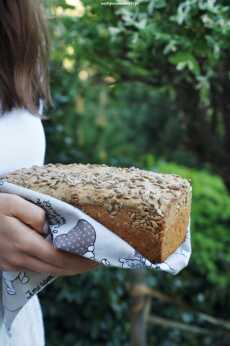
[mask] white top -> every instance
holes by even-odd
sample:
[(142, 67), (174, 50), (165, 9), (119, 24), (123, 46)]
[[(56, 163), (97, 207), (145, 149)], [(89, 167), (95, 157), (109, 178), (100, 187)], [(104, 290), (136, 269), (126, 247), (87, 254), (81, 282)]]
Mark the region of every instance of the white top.
[[(46, 145), (45, 136), (43, 126), (40, 118), (35, 116), (25, 109), (23, 108), (14, 108), (12, 111), (4, 113), (4, 115), (0, 114), (0, 175), (5, 174), (19, 168), (29, 167), (35, 164), (40, 165), (44, 164)], [(10, 339), (6, 333), (5, 326), (0, 322), (0, 345), (9, 346), (44, 346), (44, 327), (41, 307), (37, 295), (34, 295), (18, 314), (12, 325), (12, 336)], [(42, 109), (40, 106), (39, 113), (41, 114)]]
[(22, 109), (15, 109), (10, 112), (6, 112), (4, 115), (0, 115), (0, 174), (4, 174), (11, 171), (21, 168), (29, 167), (36, 164), (41, 166), (44, 162), (46, 145), (43, 126), (40, 117), (35, 116), (25, 109), (21, 108)]

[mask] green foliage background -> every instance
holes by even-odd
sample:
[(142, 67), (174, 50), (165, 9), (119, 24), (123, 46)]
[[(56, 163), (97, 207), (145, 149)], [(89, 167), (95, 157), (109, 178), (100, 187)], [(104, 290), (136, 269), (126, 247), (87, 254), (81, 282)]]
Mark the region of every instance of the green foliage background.
[[(192, 0), (167, 2), (163, 0), (138, 1), (138, 6), (103, 6), (100, 1), (83, 1), (84, 12), (82, 16), (71, 15), (75, 7), (65, 0), (50, 0), (47, 5), (52, 43), (52, 51), (50, 63), (51, 85), (55, 107), (45, 113), (50, 117), (45, 123), (47, 142), (47, 162), (92, 162), (123, 166), (134, 166), (154, 171), (174, 173), (192, 179), (193, 189), (192, 217), (191, 221), (193, 253), (189, 266), (177, 276), (173, 277), (164, 273), (148, 272), (147, 279), (148, 285), (169, 295), (178, 297), (192, 306), (194, 310), (202, 311), (218, 318), (229, 319), (230, 251), (230, 202), (226, 177), (221, 155), (221, 150), (228, 154), (226, 144), (227, 124), (224, 115), (213, 100), (217, 84), (222, 88), (221, 81), (230, 74), (226, 62), (229, 53), (230, 7), (227, 1), (208, 0), (204, 1)], [(49, 346), (108, 345), (130, 345), (130, 296), (129, 292), (130, 272), (125, 270), (101, 268), (92, 272), (69, 278), (59, 278), (40, 293), (45, 318), (47, 340)], [(191, 334), (173, 328), (167, 329), (151, 325), (148, 329), (148, 345), (230, 345), (229, 335), (219, 326), (212, 327), (195, 312), (178, 310), (175, 305), (163, 303), (153, 300), (151, 313), (159, 316), (214, 330), (207, 335)], [(220, 92), (219, 102), (228, 102)]]

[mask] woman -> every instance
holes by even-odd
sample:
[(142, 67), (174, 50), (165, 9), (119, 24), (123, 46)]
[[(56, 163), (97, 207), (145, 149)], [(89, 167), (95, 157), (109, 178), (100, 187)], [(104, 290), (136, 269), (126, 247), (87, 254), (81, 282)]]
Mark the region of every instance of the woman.
[[(48, 67), (49, 43), (47, 32), (47, 27), (42, 8), (39, 0), (0, 0), (0, 128), (0, 175), (22, 167), (28, 167), (34, 164), (44, 165), (45, 147), (45, 138), (41, 118), (42, 105), (41, 100), (51, 106), (52, 104), (49, 87)], [(79, 256), (57, 250), (42, 236), (45, 230), (45, 213), (43, 209), (18, 196), (0, 193), (0, 271), (25, 271), (44, 272), (62, 276), (74, 275), (94, 268), (97, 264), (90, 260), (84, 259)], [(12, 336), (8, 337), (4, 324), (0, 320), (0, 345), (9, 346), (45, 346), (42, 314), (38, 298), (36, 294), (27, 303), (17, 316), (12, 325)]]

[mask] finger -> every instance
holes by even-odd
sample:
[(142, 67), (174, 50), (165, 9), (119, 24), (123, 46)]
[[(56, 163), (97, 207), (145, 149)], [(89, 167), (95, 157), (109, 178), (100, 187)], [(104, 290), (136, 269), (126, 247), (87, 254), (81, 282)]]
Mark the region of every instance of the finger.
[(53, 266), (63, 269), (69, 268), (70, 269), (76, 268), (78, 266), (82, 268), (82, 271), (87, 270), (88, 266), (92, 267), (97, 266), (95, 262), (89, 259), (87, 259), (79, 255), (75, 254), (68, 253), (68, 252), (56, 249), (50, 242), (42, 237), (38, 233), (34, 232), (27, 226), (20, 222), (19, 220), (15, 219), (14, 227), (16, 227), (19, 232), (23, 234), (23, 243), (21, 240), (17, 245), (19, 252), (29, 255), (38, 259), (41, 261)]
[(71, 275), (78, 274), (77, 270), (73, 271), (74, 270), (66, 269), (64, 270), (57, 267), (53, 265), (48, 264), (34, 257), (33, 257), (25, 255), (23, 257), (23, 262), (20, 266), (20, 264), (16, 266), (17, 271), (30, 271), (38, 273), (45, 273), (56, 276), (67, 276)]
[[(57, 268), (58, 268), (68, 275), (72, 275), (72, 273), (76, 274), (77, 273), (82, 273), (90, 270), (96, 267), (98, 264), (97, 262), (83, 257), (76, 254), (72, 254), (52, 247), (54, 251), (48, 259), (46, 262), (43, 258), (43, 263), (52, 264)], [(39, 260), (40, 258), (34, 253), (33, 257)], [(52, 258), (53, 255), (53, 260)]]
[(77, 261), (75, 261), (74, 266), (70, 268), (60, 268), (53, 265), (50, 265), (42, 261), (35, 257), (30, 257), (28, 256), (26, 263), (30, 263), (29, 267), (32, 268), (32, 271), (39, 272), (44, 272), (48, 273), (52, 275), (67, 276), (76, 275), (90, 270), (94, 268), (97, 264), (97, 263), (93, 261), (89, 261), (92, 263), (90, 264), (85, 264), (83, 267), (82, 264)]
[(9, 204), (8, 214), (9, 216), (13, 216), (17, 218), (25, 224), (26, 224), (32, 227), (32, 228), (40, 233), (44, 234), (44, 228), (46, 220), (46, 215), (45, 210), (31, 202), (27, 201), (27, 200), (16, 195), (12, 195), (8, 198), (10, 199)]

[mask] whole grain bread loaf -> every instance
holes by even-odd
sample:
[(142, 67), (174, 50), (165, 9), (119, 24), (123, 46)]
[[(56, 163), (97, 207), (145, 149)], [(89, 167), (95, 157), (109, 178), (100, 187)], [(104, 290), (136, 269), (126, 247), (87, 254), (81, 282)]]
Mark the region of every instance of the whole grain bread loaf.
[(77, 207), (104, 225), (129, 243), (138, 251), (152, 262), (162, 262), (184, 241), (189, 220), (191, 205), (191, 185), (189, 181), (173, 174), (160, 174), (150, 171), (142, 170), (135, 167), (126, 168), (92, 164), (49, 164), (42, 166), (34, 166), (30, 168), (21, 169), (1, 178), (13, 183), (57, 198)]

